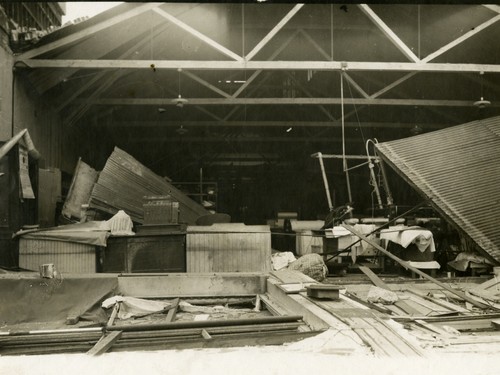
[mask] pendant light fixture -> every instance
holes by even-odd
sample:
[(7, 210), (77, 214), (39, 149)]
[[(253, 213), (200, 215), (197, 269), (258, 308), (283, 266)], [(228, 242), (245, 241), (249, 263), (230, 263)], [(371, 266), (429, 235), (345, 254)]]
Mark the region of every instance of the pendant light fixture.
[(492, 103), (489, 101), (484, 99), (483, 91), (483, 87), (484, 73), (483, 71), (480, 72), (481, 80), (481, 95), (480, 100), (474, 102), (473, 105), (481, 109), (489, 106)]
[(181, 92), (181, 77), (180, 77), (182, 69), (180, 67), (178, 70), (178, 97), (174, 99), (172, 99), (172, 102), (178, 107), (182, 108), (188, 101), (187, 99), (183, 98), (182, 99)]

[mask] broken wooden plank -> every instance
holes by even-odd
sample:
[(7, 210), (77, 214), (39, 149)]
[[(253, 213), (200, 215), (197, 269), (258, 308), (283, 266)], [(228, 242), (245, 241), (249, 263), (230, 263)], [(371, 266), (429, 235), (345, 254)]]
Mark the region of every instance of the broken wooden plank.
[(471, 313), (471, 311), (467, 309), (453, 303), (436, 297), (432, 297), (427, 294), (428, 292), (418, 290), (414, 289), (415, 290), (405, 289), (405, 292), (412, 293), (432, 302), (438, 305), (440, 305), (450, 310), (455, 311), (461, 313)]
[[(372, 270), (367, 267), (363, 266), (359, 266), (359, 268), (372, 282), (376, 286), (383, 289), (387, 290), (392, 291), (390, 287), (379, 278)], [(421, 311), (416, 309), (408, 304), (408, 303), (402, 300), (398, 300), (393, 304), (404, 311), (405, 313), (410, 314), (420, 315)]]
[(500, 302), (500, 296), (499, 296), (492, 292), (486, 289), (480, 289), (472, 288), (468, 290), (469, 293), (473, 295), (481, 298), (485, 300), (491, 301), (495, 303), (496, 303)]
[(172, 302), (172, 305), (168, 312), (165, 320), (167, 321), (165, 322), (173, 322), (175, 319), (180, 300), (181, 299), (177, 298)]
[(317, 283), (317, 281), (306, 275), (301, 272), (294, 270), (283, 269), (276, 271), (271, 271), (270, 274), (285, 284), (291, 284), (312, 283)]
[(365, 266), (361, 266), (357, 267), (370, 279), (375, 286), (385, 289), (390, 290), (392, 289), (382, 280), (369, 268)]
[[(334, 316), (352, 328), (355, 333), (374, 350), (375, 354), (379, 356), (400, 356), (410, 354), (420, 356), (424, 356), (423, 351), (410, 343), (381, 319), (379, 319), (375, 313), (369, 309), (363, 306), (350, 308), (339, 308), (337, 301), (331, 301), (315, 300), (309, 299), (314, 303)], [(386, 336), (390, 336), (390, 340), (386, 340)], [(353, 306), (359, 305), (354, 302)], [(390, 333), (386, 330), (389, 329)]]
[(468, 296), (464, 293), (460, 291), (454, 289), (430, 276), (424, 272), (410, 265), (408, 262), (401, 259), (385, 249), (381, 246), (375, 242), (371, 240), (355, 229), (349, 225), (343, 224), (341, 225), (352, 233), (368, 243), (381, 252), (390, 258), (394, 260), (405, 268), (440, 286), (442, 288), (454, 294), (475, 306), (483, 309), (488, 308), (492, 308), (496, 310), (500, 310), (499, 308), (493, 307), (478, 301)]
[(108, 321), (106, 325), (107, 326), (111, 326), (113, 325), (119, 310), (120, 306), (120, 302), (116, 302), (113, 308), (112, 312)]
[(212, 336), (204, 329), (202, 329), (201, 332), (202, 337), (207, 340), (211, 340), (212, 338)]
[(95, 356), (100, 355), (104, 353), (110, 349), (120, 338), (122, 333), (121, 331), (114, 331), (102, 336), (100, 340), (94, 345), (94, 347), (87, 352), (88, 355)]
[(394, 316), (392, 319), (399, 322), (412, 322), (417, 319), (441, 326), (449, 326), (459, 331), (478, 331), (491, 330), (493, 326), (493, 321), (500, 318), (500, 314), (478, 314), (480, 315), (457, 316), (447, 317), (449, 316), (433, 317), (428, 317), (424, 316), (420, 317), (408, 316)]
[(448, 338), (452, 335), (440, 327), (421, 319), (416, 319), (413, 321), (419, 325), (434, 333), (438, 334), (444, 338)]
[(273, 314), (273, 315), (278, 316), (289, 315), (291, 312), (291, 310), (287, 309), (279, 304), (277, 301), (273, 300), (266, 295), (260, 295), (260, 299), (264, 304), (267, 310)]

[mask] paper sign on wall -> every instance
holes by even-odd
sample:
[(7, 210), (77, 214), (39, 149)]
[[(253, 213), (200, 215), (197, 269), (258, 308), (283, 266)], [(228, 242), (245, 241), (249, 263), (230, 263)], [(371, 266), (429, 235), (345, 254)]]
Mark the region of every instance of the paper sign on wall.
[(35, 197), (32, 187), (29, 175), (28, 153), (26, 149), (22, 147), (19, 147), (19, 162), (20, 184), (20, 197), (26, 199), (34, 199)]

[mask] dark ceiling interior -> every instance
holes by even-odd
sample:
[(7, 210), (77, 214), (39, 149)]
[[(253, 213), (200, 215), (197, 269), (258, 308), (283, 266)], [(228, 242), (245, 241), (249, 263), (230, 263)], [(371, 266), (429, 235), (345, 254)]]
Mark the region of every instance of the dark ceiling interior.
[[(500, 42), (500, 7), (469, 4), (448, 5), (416, 4), (387, 5), (260, 3), (125, 3), (86, 21), (66, 27), (46, 36), (33, 48), (19, 53), (16, 65), (38, 93), (49, 99), (69, 127), (92, 133), (110, 152), (94, 162), (99, 169), (115, 145), (122, 148), (157, 173), (177, 181), (196, 181), (200, 178), (218, 182), (224, 209), (237, 217), (251, 205), (260, 207), (257, 217), (271, 217), (276, 210), (299, 210), (309, 217), (327, 209), (318, 161), (311, 154), (366, 155), (366, 141), (371, 138), (382, 142), (402, 138), (500, 114)], [(338, 205), (346, 202), (346, 179), (341, 159), (331, 159), (325, 164)], [(366, 167), (353, 169), (350, 178), (361, 206), (369, 208), (374, 198)], [(415, 197), (401, 188), (398, 197), (401, 204), (408, 204)], [(473, 104), (482, 99), (490, 102), (483, 108)]]

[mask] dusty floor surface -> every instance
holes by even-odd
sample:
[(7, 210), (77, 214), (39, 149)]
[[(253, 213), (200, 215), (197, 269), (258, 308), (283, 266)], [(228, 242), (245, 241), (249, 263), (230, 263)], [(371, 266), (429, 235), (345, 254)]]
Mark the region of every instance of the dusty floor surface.
[(498, 375), (500, 371), (500, 348), (492, 346), (484, 354), (466, 353), (441, 353), (430, 350), (427, 358), (375, 358), (371, 354), (357, 350), (354, 345), (349, 349), (349, 343), (336, 332), (324, 332), (324, 334), (284, 346), (274, 346), (216, 349), (174, 350), (108, 353), (98, 357), (90, 357), (84, 354), (0, 357), (0, 374), (16, 375), (91, 374), (121, 375), (126, 374), (186, 374), (236, 374), (241, 375), (252, 374), (342, 374), (427, 375), (465, 374), (470, 375)]

